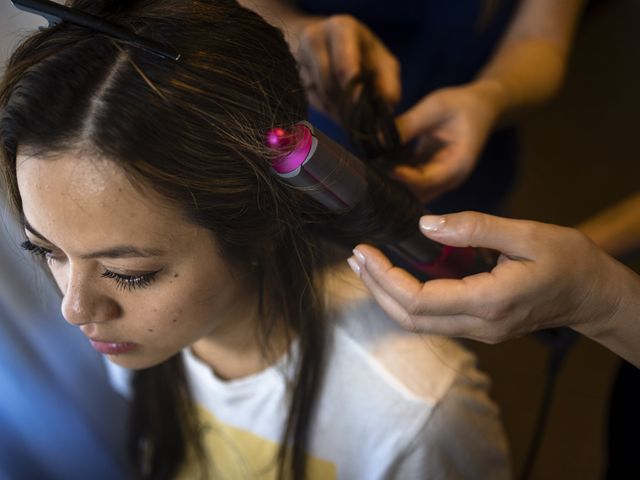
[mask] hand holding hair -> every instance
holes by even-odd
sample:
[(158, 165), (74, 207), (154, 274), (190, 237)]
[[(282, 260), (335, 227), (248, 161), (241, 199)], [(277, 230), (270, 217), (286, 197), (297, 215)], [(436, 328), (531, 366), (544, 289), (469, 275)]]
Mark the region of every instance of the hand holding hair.
[(394, 105), (400, 98), (401, 92), (399, 62), (378, 37), (361, 22), (349, 15), (336, 15), (324, 18), (313, 17), (313, 21), (306, 21), (293, 33), (287, 34), (294, 53), (300, 63), (302, 80), (308, 90), (310, 102), (317, 108), (331, 115), (335, 107), (334, 86), (343, 87), (364, 69), (372, 71), (376, 79), (375, 84), (381, 96)]
[(491, 272), (470, 276), (460, 280), (442, 279), (421, 283), (403, 270), (393, 266), (381, 252), (370, 246), (359, 244), (349, 262), (387, 314), (406, 328), (440, 335), (469, 338), (489, 343), (496, 343), (541, 329), (567, 326), (597, 341), (634, 364), (640, 367), (640, 277), (604, 253), (584, 235), (574, 229), (529, 221), (513, 220), (472, 212), (465, 212), (442, 216), (426, 216), (421, 219), (421, 227), (424, 234), (435, 241), (454, 246), (468, 246), (492, 248), (502, 252), (497, 265)]
[(404, 183), (425, 203), (450, 190), (461, 185), (472, 172), (489, 134), (499, 115), (499, 109), (490, 92), (495, 87), (487, 83), (477, 82), (459, 87), (440, 89), (428, 95), (396, 120), (404, 144), (413, 140), (418, 140), (416, 154), (421, 163), (414, 165), (399, 165), (393, 172), (395, 178)]
[(462, 184), (473, 170), (484, 142), (497, 121), (503, 121), (518, 112), (546, 101), (557, 93), (563, 81), (567, 59), (577, 21), (585, 0), (569, 0), (562, 2), (551, 0), (525, 0), (518, 3), (519, 7), (495, 52), (473, 81), (457, 88), (437, 90), (426, 96), (404, 115), (398, 119), (399, 127), (405, 141), (417, 138), (431, 144), (440, 144), (440, 148), (426, 148), (425, 164), (418, 167), (404, 166), (396, 170), (396, 178), (406, 183), (424, 201), (429, 201), (437, 196)]

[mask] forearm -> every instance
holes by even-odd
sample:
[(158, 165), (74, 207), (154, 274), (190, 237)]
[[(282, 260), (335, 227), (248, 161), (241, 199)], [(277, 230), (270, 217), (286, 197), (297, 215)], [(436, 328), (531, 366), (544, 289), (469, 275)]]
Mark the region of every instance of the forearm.
[(560, 89), (565, 73), (567, 60), (577, 21), (583, 6), (584, 0), (524, 0), (521, 5), (495, 54), (473, 83), (483, 89), (483, 93), (493, 101), (501, 118), (521, 109), (541, 103), (553, 96)]
[(578, 332), (598, 342), (631, 363), (640, 369), (640, 276), (612, 259), (610, 269), (611, 274), (610, 281), (613, 288), (609, 288), (603, 300), (609, 308), (610, 315), (585, 324), (578, 324), (572, 328)]
[(621, 257), (640, 250), (640, 191), (582, 223), (578, 228), (589, 237), (602, 249), (614, 257)]
[(492, 99), (501, 118), (535, 105), (542, 103), (552, 97), (559, 89), (564, 77), (565, 67), (565, 58), (555, 44), (540, 39), (514, 41), (504, 46), (494, 60), (482, 72), (473, 85), (484, 90)]

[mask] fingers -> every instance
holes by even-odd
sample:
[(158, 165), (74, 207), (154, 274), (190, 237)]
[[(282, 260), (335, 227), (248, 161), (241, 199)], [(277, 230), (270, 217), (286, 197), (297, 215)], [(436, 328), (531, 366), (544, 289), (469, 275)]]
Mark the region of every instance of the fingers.
[(396, 118), (396, 125), (402, 142), (406, 143), (412, 140), (419, 135), (434, 129), (446, 119), (446, 113), (441, 107), (437, 101), (427, 96), (413, 107)]
[(354, 18), (344, 15), (337, 15), (328, 20), (327, 28), (328, 30), (327, 41), (332, 63), (331, 67), (339, 85), (343, 86), (359, 72), (362, 63), (361, 52), (361, 43), (357, 24)]
[[(358, 263), (361, 268), (361, 273), (367, 273), (371, 275), (372, 286), (381, 288), (388, 293), (397, 302), (401, 304), (405, 309), (415, 296), (419, 294), (424, 285), (407, 272), (402, 269), (396, 267), (378, 250), (370, 246), (364, 245), (360, 245), (353, 251)], [(369, 286), (366, 282), (365, 285)]]
[(466, 177), (465, 172), (457, 167), (457, 162), (451, 161), (441, 160), (443, 155), (448, 155), (448, 151), (442, 151), (426, 163), (418, 166), (400, 165), (394, 168), (392, 174), (393, 178), (406, 184), (418, 197), (423, 203), (427, 203), (442, 194), (460, 185)]
[(387, 258), (379, 251), (371, 246), (363, 245), (358, 245), (354, 251), (360, 268), (360, 276), (363, 282), (373, 292), (377, 292), (381, 298), (385, 296), (385, 300), (390, 306), (392, 301), (409, 315), (415, 316), (422, 315), (443, 315), (476, 314), (478, 304), (485, 305), (487, 290), (492, 290), (486, 283), (491, 277), (487, 278), (483, 275), (477, 275), (460, 280), (456, 279), (441, 279), (433, 280), (423, 283), (419, 281), (403, 269), (393, 266)]
[(447, 245), (463, 247), (471, 246), (488, 248), (496, 250), (511, 258), (526, 259), (532, 259), (539, 253), (539, 240), (546, 232), (545, 225), (529, 221), (509, 219), (476, 212), (462, 212), (441, 216), (428, 216), (421, 219), (420, 227), (425, 235), (436, 241)]
[(478, 295), (473, 285), (467, 287), (464, 281), (456, 280), (436, 280), (422, 284), (402, 269), (395, 267), (377, 250), (367, 245), (359, 245), (355, 251), (356, 255), (349, 260), (351, 265), (357, 256), (357, 273), (376, 301), (388, 316), (410, 331), (419, 331), (437, 335), (464, 337), (493, 342), (492, 329), (487, 327), (487, 322), (479, 316), (465, 313), (464, 291), (472, 294), (473, 300), (472, 305), (476, 305), (482, 295)]
[[(417, 328), (413, 320), (405, 308), (400, 304), (387, 292), (367, 273), (366, 269), (358, 268), (357, 273), (376, 301), (389, 317), (393, 319), (406, 329), (414, 331)], [(350, 265), (354, 260), (350, 259)]]
[(393, 105), (394, 105), (400, 100), (401, 96), (400, 64), (396, 58), (379, 40), (375, 39), (373, 45), (366, 50), (370, 53), (366, 58), (366, 66), (372, 69), (376, 76), (376, 85), (378, 90), (383, 97)]
[(375, 35), (364, 25), (349, 15), (335, 15), (328, 19), (326, 25), (327, 32), (326, 37), (331, 60), (331, 71), (342, 87), (350, 80), (364, 67), (372, 70), (376, 77), (376, 85), (382, 96), (392, 103), (396, 103), (400, 99), (401, 88), (399, 63), (395, 57)]
[(467, 86), (437, 90), (426, 96), (412, 108), (397, 118), (396, 122), (402, 139), (405, 143), (415, 139), (419, 140), (415, 156), (424, 163), (412, 174), (403, 169), (398, 169), (397, 174), (398, 179), (405, 182), (425, 201), (429, 201), (438, 195), (454, 188), (463, 183), (473, 170), (492, 123), (493, 116), (488, 113), (489, 109)]
[(313, 25), (309, 29), (301, 39), (299, 57), (300, 64), (304, 71), (303, 75), (307, 88), (313, 91), (322, 105), (326, 107), (326, 88), (329, 84), (331, 59), (326, 40), (323, 36), (316, 32), (318, 27)]
[(317, 96), (324, 97), (322, 102), (325, 106), (332, 99), (326, 98), (332, 81), (337, 81), (338, 85), (343, 86), (348, 82), (365, 66), (376, 74), (376, 84), (381, 94), (393, 104), (400, 99), (401, 89), (398, 61), (377, 37), (364, 25), (349, 15), (336, 15), (307, 26), (301, 36), (298, 57), (310, 83), (315, 88)]

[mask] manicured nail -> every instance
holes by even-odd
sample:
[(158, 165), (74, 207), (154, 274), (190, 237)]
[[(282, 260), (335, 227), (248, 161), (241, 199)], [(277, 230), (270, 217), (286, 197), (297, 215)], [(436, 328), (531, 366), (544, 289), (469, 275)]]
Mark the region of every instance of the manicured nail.
[(366, 260), (365, 257), (359, 250), (355, 249), (354, 248), (353, 252), (355, 256), (362, 265), (364, 265)]
[(360, 267), (357, 262), (353, 257), (349, 257), (347, 260), (348, 263), (352, 270), (359, 276), (360, 274)]
[(427, 232), (436, 232), (441, 231), (446, 221), (445, 217), (432, 215), (423, 216), (420, 220), (420, 227), (422, 231)]

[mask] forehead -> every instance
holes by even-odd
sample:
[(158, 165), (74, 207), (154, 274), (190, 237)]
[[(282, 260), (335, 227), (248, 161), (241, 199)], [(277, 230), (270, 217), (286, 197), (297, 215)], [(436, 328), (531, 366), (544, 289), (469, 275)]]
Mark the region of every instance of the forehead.
[(78, 200), (84, 200), (98, 196), (107, 190), (115, 188), (119, 189), (132, 188), (124, 170), (113, 162), (104, 158), (86, 153), (67, 152), (55, 155), (19, 154), (17, 158), (17, 174), (20, 187), (31, 187), (48, 192), (60, 194), (63, 198), (74, 198)]
[(85, 153), (70, 152), (54, 156), (19, 155), (17, 161), (17, 174), (24, 215), (29, 223), (52, 242), (82, 239), (83, 244), (103, 244), (107, 241), (129, 243), (132, 239), (149, 238), (159, 241), (170, 241), (173, 235), (188, 232), (196, 228), (188, 223), (176, 208), (170, 206), (158, 194), (131, 181), (127, 172), (112, 161)]

